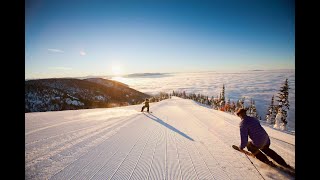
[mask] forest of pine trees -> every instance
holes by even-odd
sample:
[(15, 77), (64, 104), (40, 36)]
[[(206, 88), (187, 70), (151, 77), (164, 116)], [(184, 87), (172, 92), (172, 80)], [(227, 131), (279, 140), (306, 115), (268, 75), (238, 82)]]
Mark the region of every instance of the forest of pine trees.
[[(266, 116), (266, 120), (268, 124), (274, 125), (274, 127), (282, 130), (286, 130), (287, 121), (289, 106), (289, 90), (288, 79), (285, 79), (285, 81), (283, 85), (281, 86), (277, 95), (277, 100), (275, 100), (279, 103), (276, 105), (274, 103), (274, 94), (271, 99), (271, 103), (268, 108)], [(279, 119), (276, 118), (278, 117)]]
[(249, 116), (254, 117), (258, 119), (259, 119), (256, 107), (255, 106), (255, 101), (252, 99), (251, 98), (250, 104), (248, 108), (247, 113)]

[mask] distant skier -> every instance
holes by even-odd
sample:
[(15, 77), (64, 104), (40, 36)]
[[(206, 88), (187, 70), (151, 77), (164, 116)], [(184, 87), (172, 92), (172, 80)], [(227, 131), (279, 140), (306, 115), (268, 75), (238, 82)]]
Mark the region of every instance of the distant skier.
[(145, 107), (146, 109), (147, 107), (147, 112), (149, 112), (149, 100), (147, 97), (144, 102), (143, 101), (144, 105), (141, 110), (142, 113)]
[[(263, 162), (268, 163), (270, 162), (268, 158), (266, 157), (268, 156), (274, 160), (279, 164), (285, 167), (290, 167), (281, 156), (276, 153), (276, 152), (269, 148), (271, 142), (269, 137), (267, 133), (256, 118), (252, 117), (246, 115), (246, 109), (240, 108), (235, 114), (241, 118), (240, 127), (240, 131), (241, 143), (239, 147), (242, 151), (246, 146), (248, 150), (249, 151), (256, 156), (256, 158)], [(252, 141), (248, 141), (248, 135)]]

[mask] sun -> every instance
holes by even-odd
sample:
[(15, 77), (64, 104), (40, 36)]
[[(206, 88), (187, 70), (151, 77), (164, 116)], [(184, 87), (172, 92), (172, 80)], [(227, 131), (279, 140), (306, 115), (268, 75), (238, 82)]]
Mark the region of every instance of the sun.
[(113, 67), (112, 65), (112, 72), (114, 75), (118, 75), (122, 74), (122, 70), (120, 66), (118, 66), (114, 65)]

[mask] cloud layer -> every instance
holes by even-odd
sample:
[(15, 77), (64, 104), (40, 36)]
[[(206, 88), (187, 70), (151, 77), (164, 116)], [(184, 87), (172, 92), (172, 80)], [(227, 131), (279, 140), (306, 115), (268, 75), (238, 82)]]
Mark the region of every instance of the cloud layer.
[(179, 73), (171, 74), (171, 76), (165, 76), (161, 78), (143, 77), (145, 78), (113, 78), (113, 79), (127, 84), (131, 87), (145, 93), (152, 94), (156, 94), (162, 91), (163, 92), (172, 93), (173, 90), (185, 91), (187, 93), (194, 93), (217, 97), (222, 90), (223, 83), (225, 86), (225, 96), (232, 101), (236, 101), (242, 97), (246, 97), (245, 102), (247, 106), (251, 98), (255, 101), (258, 113), (264, 120), (267, 109), (271, 102), (272, 95), (275, 95), (275, 105), (277, 102), (277, 95), (286, 78), (288, 78), (289, 86), (289, 99), (290, 107), (288, 119), (288, 128), (294, 129), (295, 125), (295, 75), (294, 70), (275, 70), (273, 71), (251, 71), (230, 73), (212, 72), (188, 73)]
[(65, 67), (51, 67), (48, 69), (59, 70), (70, 70), (73, 68)]
[(65, 52), (59, 49), (47, 49), (48, 51), (58, 53), (62, 53)]

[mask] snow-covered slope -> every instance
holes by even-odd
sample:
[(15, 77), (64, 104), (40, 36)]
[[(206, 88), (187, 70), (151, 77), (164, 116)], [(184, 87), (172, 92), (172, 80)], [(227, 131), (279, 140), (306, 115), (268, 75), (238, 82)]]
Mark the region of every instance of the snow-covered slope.
[[(28, 113), (25, 114), (25, 141), (26, 179), (175, 179), (293, 179), (295, 178), (269, 167), (254, 159), (232, 149), (231, 145), (240, 143), (239, 130), (238, 126), (240, 119), (233, 115), (201, 106), (191, 100), (174, 97), (173, 98), (150, 104), (151, 114), (139, 112), (142, 105), (111, 108)], [(295, 167), (295, 136), (266, 127), (266, 130), (271, 137), (271, 148), (284, 158), (288, 164)]]

